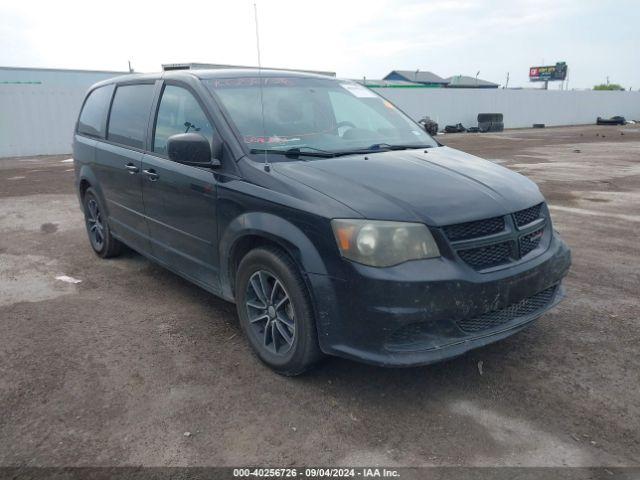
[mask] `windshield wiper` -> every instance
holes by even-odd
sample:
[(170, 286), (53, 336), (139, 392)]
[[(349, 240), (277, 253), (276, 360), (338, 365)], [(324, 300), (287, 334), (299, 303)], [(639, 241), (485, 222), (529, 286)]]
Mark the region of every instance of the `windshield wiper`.
[(417, 149), (432, 148), (433, 146), (428, 144), (412, 145), (407, 144), (407, 145), (379, 143), (366, 148), (350, 150), (341, 151), (335, 152), (334, 156), (340, 156), (353, 155), (364, 154), (379, 153), (387, 151), (396, 150)]
[(397, 150), (414, 149), (431, 148), (433, 145), (425, 144), (397, 144), (381, 143), (372, 145), (367, 148), (373, 150), (381, 150), (385, 149), (390, 150)]
[(273, 149), (251, 149), (249, 153), (256, 154), (265, 154), (263, 153), (281, 155), (296, 158), (302, 155), (306, 156), (324, 158), (331, 158), (337, 155), (333, 152), (305, 146), (301, 147), (296, 147), (285, 150)]

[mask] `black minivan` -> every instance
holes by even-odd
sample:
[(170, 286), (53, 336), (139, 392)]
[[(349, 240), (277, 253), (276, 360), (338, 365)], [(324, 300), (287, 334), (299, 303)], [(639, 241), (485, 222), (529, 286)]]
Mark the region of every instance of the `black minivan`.
[(88, 92), (77, 123), (74, 140), (76, 184), (91, 245), (99, 257), (115, 257), (124, 244), (214, 294), (235, 303), (243, 332), (259, 358), (280, 374), (299, 375), (327, 353), (384, 366), (407, 366), (434, 363), (518, 332), (562, 299), (561, 281), (571, 265), (570, 251), (553, 229), (548, 208), (537, 186), (525, 177), (496, 164), (439, 144), (390, 102), (357, 83), (313, 74), (251, 69), (170, 71), (160, 74), (127, 75), (96, 84)]

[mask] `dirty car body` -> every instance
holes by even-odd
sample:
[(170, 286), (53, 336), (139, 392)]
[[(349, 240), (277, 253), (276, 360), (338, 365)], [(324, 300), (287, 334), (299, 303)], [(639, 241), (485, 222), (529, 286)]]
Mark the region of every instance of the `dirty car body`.
[[(94, 190), (113, 237), (210, 292), (235, 303), (245, 298), (238, 290), (243, 258), (256, 248), (268, 248), (290, 259), (308, 298), (319, 351), (383, 366), (407, 366), (433, 363), (501, 339), (521, 330), (563, 298), (562, 280), (571, 265), (570, 251), (554, 229), (547, 205), (537, 186), (525, 177), (496, 164), (438, 144), (423, 129), (386, 100), (357, 84), (316, 75), (264, 70), (193, 70), (141, 76), (131, 75), (103, 82), (91, 88), (109, 99), (95, 132), (82, 131), (82, 115), (73, 141), (77, 187), (81, 201), (88, 188)], [(215, 162), (205, 165), (175, 162), (162, 144), (163, 94), (172, 86), (188, 92), (203, 111), (208, 128), (196, 129), (216, 148)], [(144, 117), (144, 133), (136, 146), (122, 144), (122, 136), (110, 134), (118, 90), (132, 85), (148, 85), (138, 115)], [(292, 335), (303, 331), (302, 324), (286, 331)], [(249, 307), (238, 305), (241, 320)], [(258, 332), (267, 342), (267, 326)], [(272, 365), (268, 354), (259, 358)]]

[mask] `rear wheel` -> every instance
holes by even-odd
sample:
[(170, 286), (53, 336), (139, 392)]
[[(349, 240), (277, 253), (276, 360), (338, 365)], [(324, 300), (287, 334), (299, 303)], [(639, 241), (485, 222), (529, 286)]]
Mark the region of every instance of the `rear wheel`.
[(236, 275), (236, 304), (241, 325), (253, 350), (262, 361), (280, 374), (292, 376), (302, 373), (309, 368), (321, 357), (310, 298), (303, 280), (294, 262), (282, 251), (272, 248), (259, 248), (248, 253), (241, 261)]
[(97, 255), (103, 258), (115, 257), (121, 253), (122, 244), (112, 236), (107, 221), (103, 207), (98, 197), (93, 189), (89, 187), (84, 194), (83, 201), (86, 227), (90, 242), (92, 248)]

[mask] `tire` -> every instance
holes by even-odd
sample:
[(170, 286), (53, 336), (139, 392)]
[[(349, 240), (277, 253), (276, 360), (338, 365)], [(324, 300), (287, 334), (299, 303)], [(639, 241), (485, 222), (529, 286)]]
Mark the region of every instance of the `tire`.
[(241, 261), (236, 274), (236, 306), (241, 326), (253, 350), (260, 360), (278, 373), (287, 376), (299, 375), (314, 365), (322, 356), (319, 346), (311, 301), (307, 288), (297, 267), (287, 254), (275, 248), (258, 248), (249, 252)]
[(90, 186), (85, 192), (83, 198), (83, 203), (85, 218), (85, 223), (91, 247), (96, 254), (102, 258), (109, 258), (114, 257), (120, 254), (122, 249), (122, 244), (112, 236), (108, 224), (104, 208), (99, 198), (93, 189)]
[(482, 122), (503, 122), (503, 114), (501, 113), (479, 113), (477, 116), (477, 120), (479, 123)]

